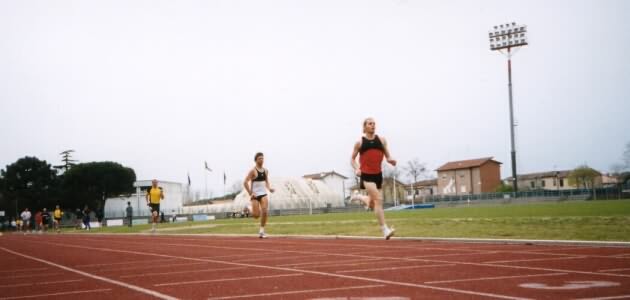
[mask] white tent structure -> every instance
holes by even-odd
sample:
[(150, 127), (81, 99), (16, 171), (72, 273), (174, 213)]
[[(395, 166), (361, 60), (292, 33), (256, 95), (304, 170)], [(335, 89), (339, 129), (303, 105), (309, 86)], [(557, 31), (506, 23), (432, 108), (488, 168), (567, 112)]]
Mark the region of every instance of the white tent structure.
[[(329, 205), (332, 207), (341, 207), (345, 206), (341, 191), (333, 191), (324, 181), (301, 178), (296, 179), (278, 178), (270, 178), (270, 186), (276, 190), (269, 197), (269, 210), (323, 208)], [(233, 201), (226, 203), (198, 205), (191, 205), (183, 207), (183, 213), (187, 214), (210, 213), (224, 213), (243, 210), (243, 208), (251, 206), (250, 202), (250, 198), (246, 191), (242, 191)]]

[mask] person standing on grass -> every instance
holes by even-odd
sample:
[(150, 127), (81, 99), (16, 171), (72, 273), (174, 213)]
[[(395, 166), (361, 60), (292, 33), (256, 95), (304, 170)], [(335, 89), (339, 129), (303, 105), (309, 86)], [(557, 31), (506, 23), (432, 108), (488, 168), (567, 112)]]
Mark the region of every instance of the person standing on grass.
[(83, 210), (82, 213), (83, 219), (83, 223), (85, 227), (85, 229), (89, 231), (91, 230), (90, 219), (90, 210), (88, 206), (89, 205), (85, 205)]
[[(355, 172), (356, 176), (360, 177), (360, 188), (367, 190), (367, 196), (360, 195), (357, 190), (350, 200), (363, 202), (368, 207), (373, 209), (382, 231), (384, 237), (388, 241), (394, 234), (394, 229), (388, 227), (385, 221), (383, 206), (382, 188), (383, 176), (381, 167), (383, 159), (393, 166), (396, 166), (397, 162), (391, 157), (386, 139), (375, 134), (376, 126), (373, 118), (366, 118), (363, 123), (363, 131), (364, 135), (361, 140), (356, 142), (351, 157), (351, 164)], [(357, 163), (357, 156), (359, 156), (359, 162)]]
[(58, 232), (56, 233), (60, 233), (60, 225), (63, 214), (58, 204), (56, 207), (53, 213), (53, 223), (54, 229)]
[(32, 217), (31, 213), (28, 208), (25, 208), (23, 212), (21, 213), (20, 217), (22, 221), (22, 227), (25, 233), (29, 231), (30, 230), (31, 218)]
[(152, 180), (152, 185), (147, 191), (146, 196), (146, 200), (147, 204), (150, 208), (151, 213), (152, 217), (152, 232), (155, 233), (158, 220), (159, 220), (160, 203), (164, 198), (164, 193), (162, 187), (158, 187), (158, 181), (155, 179)]
[(49, 226), (51, 217), (49, 211), (48, 213), (47, 208), (43, 208), (42, 217), (42, 226), (43, 232), (47, 232), (48, 226)]
[(126, 215), (128, 222), (128, 227), (132, 227), (133, 215), (133, 209), (130, 203), (131, 202), (127, 202), (128, 205), (126, 209)]
[(41, 230), (43, 226), (42, 221), (43, 221), (42, 216), (42, 212), (38, 210), (35, 214), (34, 218), (35, 220), (35, 231), (41, 233)]
[(264, 228), (266, 224), (268, 216), (269, 200), (268, 191), (272, 194), (275, 190), (270, 186), (268, 170), (263, 167), (264, 161), (264, 154), (259, 152), (255, 156), (255, 167), (248, 172), (244, 180), (244, 188), (250, 196), (250, 200), (252, 207), (252, 215), (255, 219), (260, 218), (259, 238), (267, 238)]

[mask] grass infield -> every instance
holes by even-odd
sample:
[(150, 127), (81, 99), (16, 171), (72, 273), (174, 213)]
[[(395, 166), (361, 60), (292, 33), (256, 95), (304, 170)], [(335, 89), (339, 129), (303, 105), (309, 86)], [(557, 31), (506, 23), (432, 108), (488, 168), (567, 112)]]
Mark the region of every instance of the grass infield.
[[(483, 205), (386, 212), (386, 218), (389, 225), (395, 227), (397, 236), (406, 237), (488, 238), (608, 241), (630, 241), (630, 200), (612, 200), (608, 201), (575, 201), (540, 203)], [(266, 229), (267, 234), (313, 235), (380, 236), (380, 230), (372, 212), (287, 216), (270, 216)], [(258, 220), (241, 218), (196, 222), (158, 224), (158, 232), (175, 234), (179, 233), (198, 234), (204, 233), (227, 234), (256, 234), (258, 229)], [(90, 232), (124, 233), (135, 233), (148, 232), (151, 225), (140, 225), (132, 227), (107, 227), (94, 230)]]

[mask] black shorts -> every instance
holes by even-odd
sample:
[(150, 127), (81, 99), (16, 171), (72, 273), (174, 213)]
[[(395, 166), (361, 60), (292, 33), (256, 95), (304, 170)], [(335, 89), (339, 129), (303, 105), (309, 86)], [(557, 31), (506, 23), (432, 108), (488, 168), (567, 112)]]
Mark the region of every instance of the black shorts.
[(267, 197), (267, 194), (263, 194), (265, 195), (260, 195), (255, 197), (255, 201), (256, 200), (260, 202), (264, 197)]
[(62, 218), (54, 218), (54, 220), (58, 223), (60, 223), (61, 219)]
[(360, 177), (360, 187), (361, 189), (365, 189), (364, 182), (370, 182), (375, 183), (378, 189), (382, 188), (383, 177), (382, 173), (376, 174), (364, 174), (362, 173)]
[(154, 203), (150, 203), (149, 206), (150, 206), (151, 212), (155, 212), (154, 211), (159, 213), (160, 211), (160, 205), (159, 203), (155, 204)]

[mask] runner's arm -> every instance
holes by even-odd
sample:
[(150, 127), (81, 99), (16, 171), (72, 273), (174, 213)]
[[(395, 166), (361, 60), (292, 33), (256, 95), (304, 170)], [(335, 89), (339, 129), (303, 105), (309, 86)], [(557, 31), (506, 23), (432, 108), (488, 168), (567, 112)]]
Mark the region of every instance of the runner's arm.
[(382, 137), (380, 137), (382, 143), (384, 148), (384, 154), (387, 162), (393, 166), (396, 166), (397, 162), (396, 160), (392, 158), (390, 153), (388, 147), (387, 141)]
[(361, 174), (360, 167), (356, 160), (357, 156), (358, 156), (361, 145), (361, 143), (360, 142), (356, 142), (351, 156), (351, 165), (357, 176), (360, 176)]
[(266, 168), (265, 170), (266, 174), (267, 175), (265, 180), (266, 182), (266, 186), (268, 190), (272, 193), (276, 192), (275, 191), (270, 185), (269, 180), (269, 172)]

